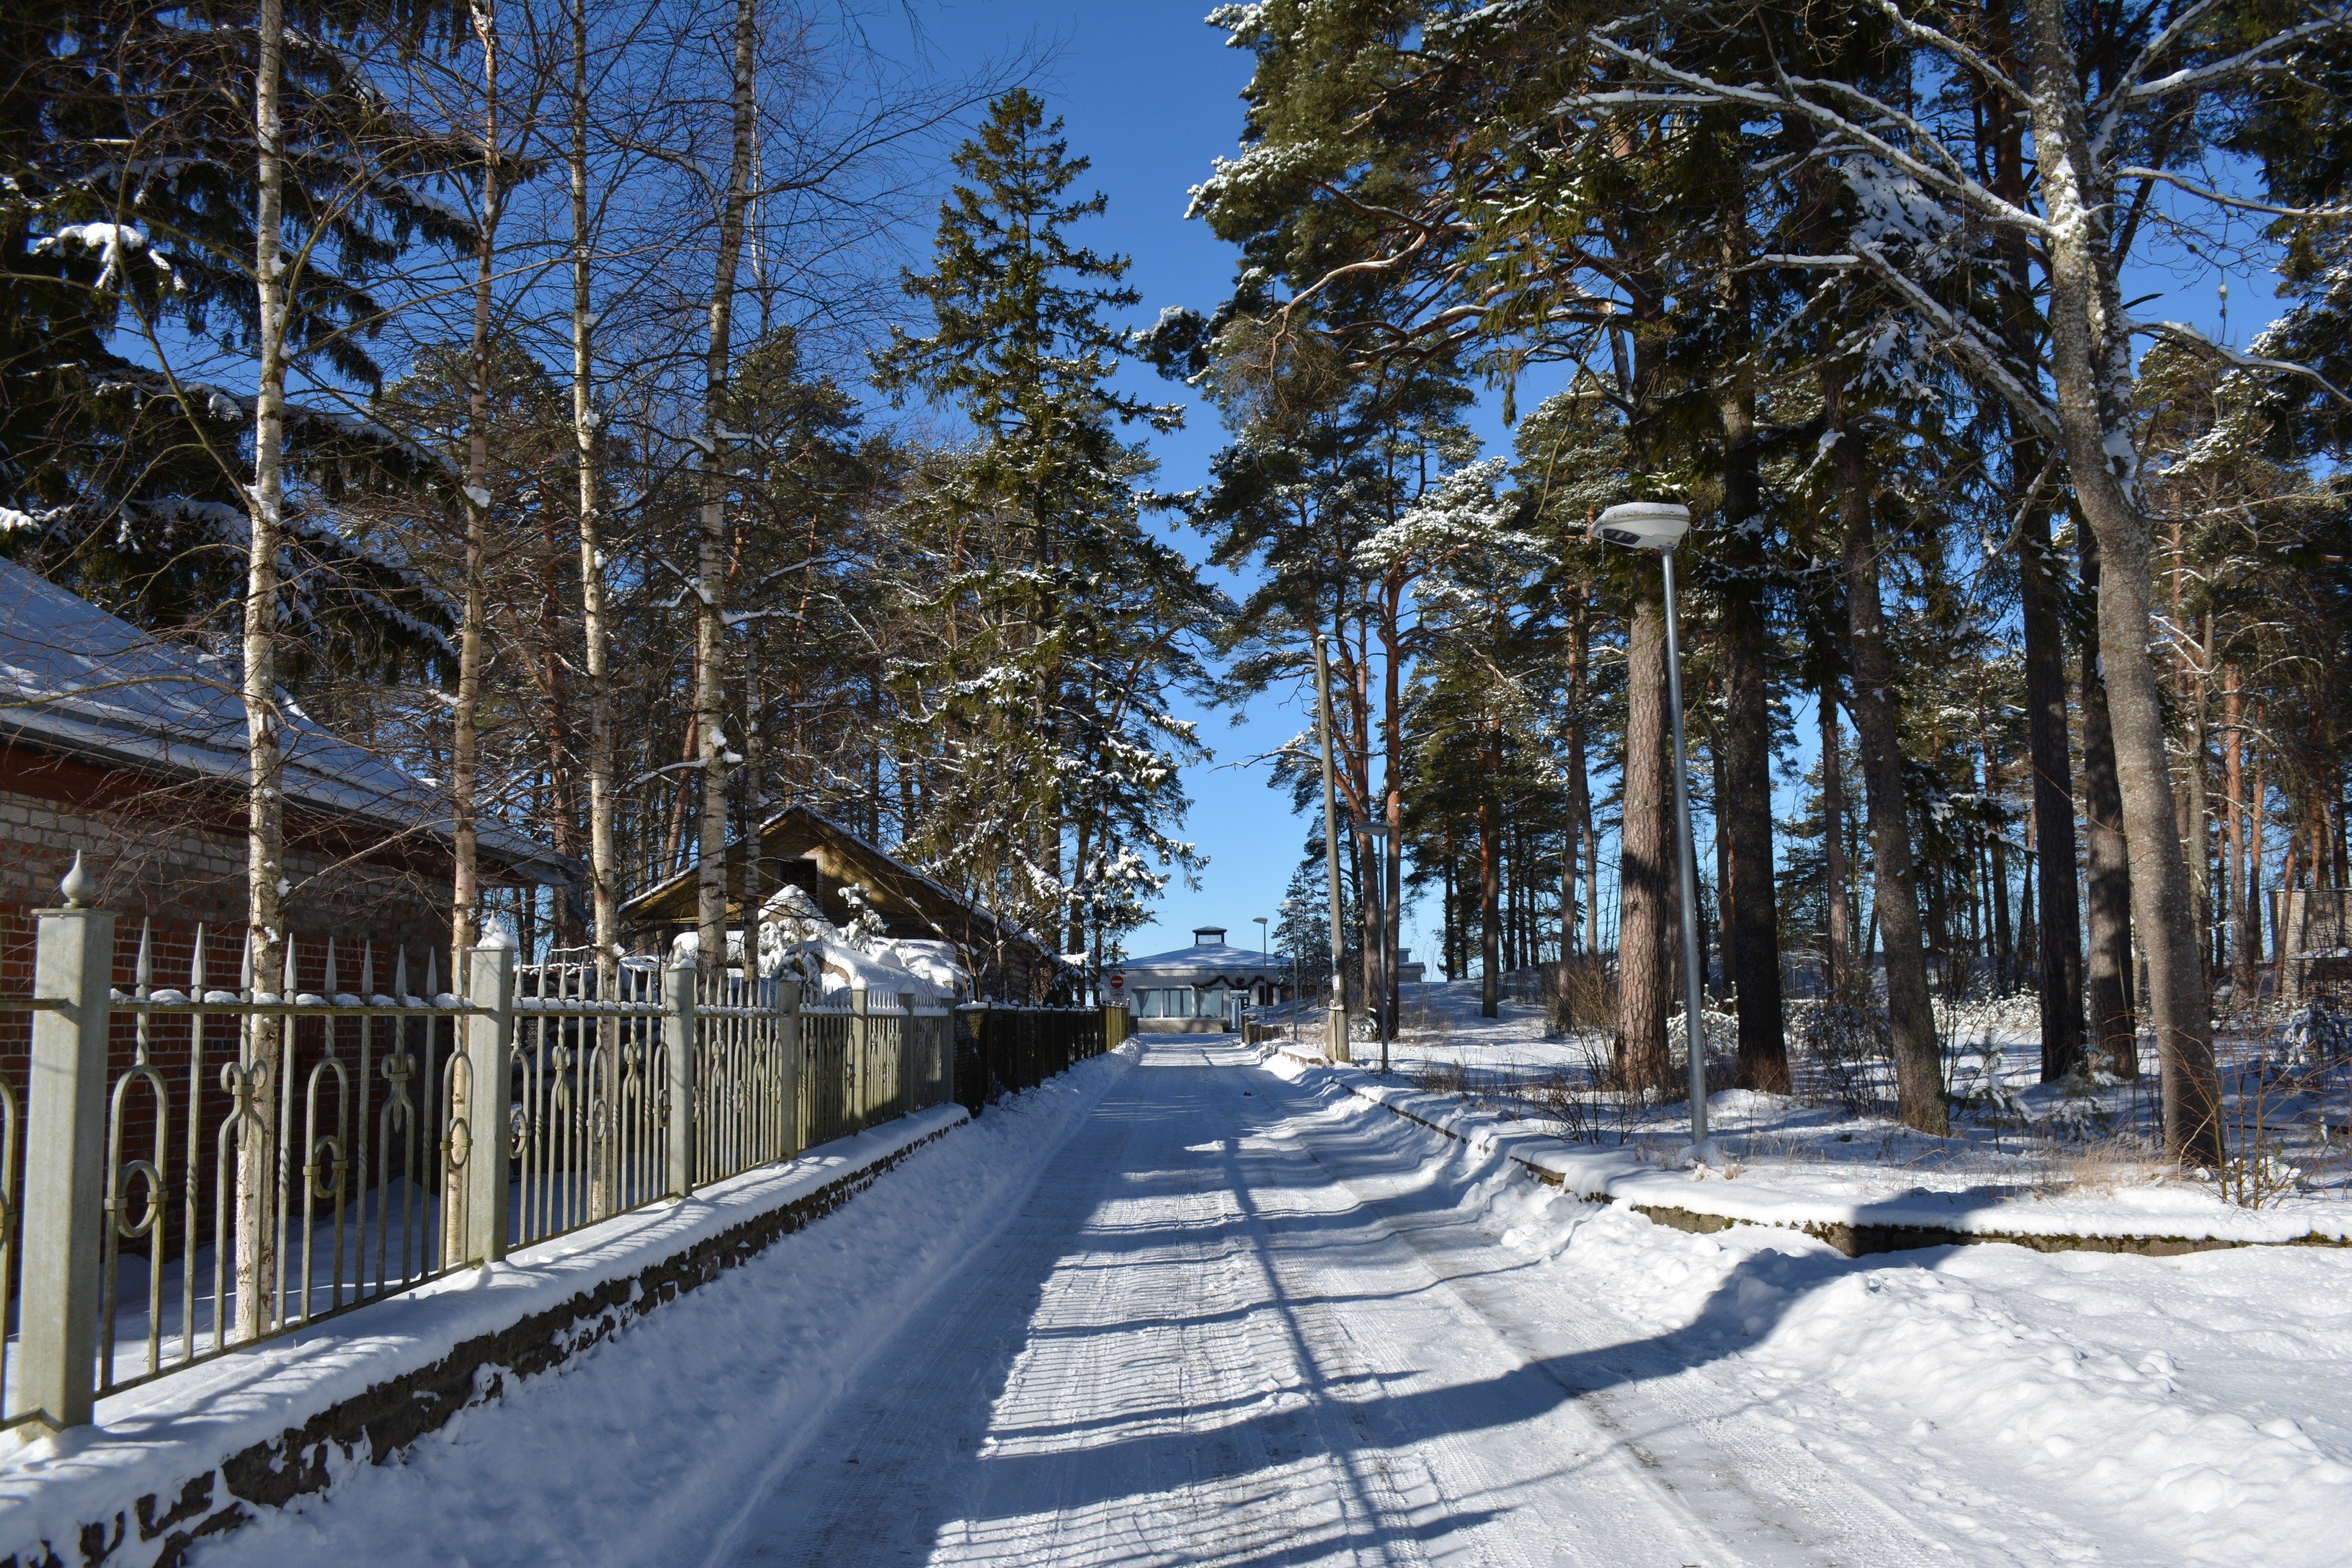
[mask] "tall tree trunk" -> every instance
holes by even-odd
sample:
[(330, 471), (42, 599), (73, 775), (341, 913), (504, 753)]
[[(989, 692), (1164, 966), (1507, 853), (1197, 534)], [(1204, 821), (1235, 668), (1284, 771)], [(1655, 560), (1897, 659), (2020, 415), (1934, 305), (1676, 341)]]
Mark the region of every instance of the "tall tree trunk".
[[(464, 492), (466, 526), (457, 692), (452, 717), (451, 784), (454, 856), (451, 900), (451, 988), (463, 992), (467, 950), (477, 944), (479, 900), (477, 827), (479, 763), (478, 715), (487, 626), (486, 582), (490, 353), (490, 319), (501, 193), (498, 18), (495, 0), (477, 0), (470, 14), (484, 57), (483, 195), (469, 349), (468, 456)], [(465, 1262), (467, 1180), (462, 1170), (450, 1171), (444, 1197), (444, 1263)], [(460, 1075), (450, 1090), (447, 1114), (475, 1126), (484, 1118), (471, 1102), (478, 1094), (487, 1103), (504, 1086), (475, 1085)]]
[[(1500, 873), (1500, 831), (1498, 804), (1493, 792), (1491, 772), (1480, 789), (1477, 804), (1480, 884), (1481, 1016), (1487, 1017), (1498, 1016), (1500, 947), (1499, 917)], [(1486, 748), (1482, 741), (1481, 754), (1485, 761)]]
[(2037, 496), (2029, 500), (2020, 532), (2020, 573), (2034, 845), (2040, 868), (2035, 918), (2042, 1080), (2054, 1081), (2080, 1069), (2084, 1048), (2082, 925), (2075, 874), (2076, 836), (2069, 748), (2063, 615), (2047, 506)]
[(2133, 430), (2131, 349), (2105, 218), (2114, 201), (2091, 148), (2076, 64), (2065, 35), (2063, 0), (2024, 0), (2031, 38), (2031, 115), (2048, 226), (2049, 327), (2058, 421), (2079, 503), (2098, 542), (2105, 575), (2099, 602), (2100, 641), (2132, 876), (2133, 912), (2148, 973), (2147, 1011), (2158, 1035), (2166, 1152), (2177, 1160), (2217, 1166), (2223, 1158), (2219, 1081), (2211, 1047), (2210, 1008), (2186, 860), (2176, 833), (2159, 684), (2149, 654), (2150, 542)]
[(1663, 606), (1654, 592), (1642, 592), (1636, 599), (1627, 643), (1627, 710), (1621, 837), (1618, 1004), (1615, 1056), (1622, 1080), (1628, 1089), (1671, 1093), (1675, 1086), (1667, 1040), (1667, 1017), (1675, 988), (1673, 963), (1675, 849)]
[[(545, 704), (543, 735), (547, 756), (548, 785), (544, 814), (552, 847), (562, 857), (578, 858), (580, 825), (574, 724), (570, 707), (570, 678), (561, 642), (564, 616), (562, 573), (566, 546), (559, 541), (560, 516), (553, 507), (541, 508), (541, 604), (536, 632), (539, 689)], [(551, 905), (551, 938), (557, 946), (569, 946), (574, 934), (564, 900), (559, 897)], [(521, 951), (527, 954), (534, 950), (527, 942)], [(526, 897), (526, 908), (532, 907), (536, 899)]]
[(2209, 610), (2195, 666), (2181, 672), (2188, 700), (2189, 746), (2177, 807), (2189, 879), (2190, 897), (2201, 973), (2210, 976), (2219, 963), (2211, 944), (2220, 924), (2214, 918), (2210, 804), (2209, 799), (2210, 677), (2213, 642), (2212, 616)]
[[(1731, 860), (1728, 826), (1725, 818), (1726, 789), (1723, 739), (1718, 733), (1710, 739), (1709, 762), (1715, 862), (1717, 966), (1720, 973), (1721, 994), (1727, 1000), (1737, 985), (1734, 927), (1737, 893)], [(1700, 885), (1701, 908), (1704, 912), (1706, 889), (1703, 881)]]
[(469, 346), (468, 451), (464, 500), (466, 524), (458, 682), (453, 721), (451, 783), (455, 858), (451, 903), (452, 978), (456, 986), (464, 973), (464, 952), (477, 942), (477, 909), (479, 898), (477, 827), (478, 784), (478, 711), (486, 625), (486, 533), (490, 497), (488, 489), (491, 308), (496, 260), (496, 236), (502, 197), (499, 180), (499, 36), (496, 0), (477, 0), (471, 21), (484, 56), (483, 192)]
[(1760, 584), (1762, 521), (1753, 387), (1741, 376), (1718, 408), (1727, 447), (1724, 515), (1727, 529), (1721, 626), (1727, 715), (1719, 739), (1718, 835), (1728, 834), (1728, 877), (1720, 893), (1730, 940), (1724, 982), (1736, 992), (1738, 1028), (1738, 1082), (1751, 1090), (1786, 1094), (1790, 1083), (1786, 1045), (1774, 867), (1770, 716), (1768, 669), (1769, 642)]
[(1832, 995), (1854, 983), (1846, 842), (1844, 780), (1835, 676), (1824, 680), (1819, 700), (1821, 728), (1820, 750), (1822, 776), (1822, 808), (1826, 911), (1825, 981)]
[[(2256, 751), (2247, 809), (2248, 852), (2245, 894), (2237, 941), (2244, 977), (2241, 988), (2249, 1005), (2258, 999), (2259, 970), (2262, 963), (2264, 888), (2263, 865), (2265, 846), (2266, 778), (2260, 751)], [(2260, 730), (2263, 722), (2263, 710), (2256, 708), (2253, 725)]]
[[(283, 131), (280, 102), (285, 27), (281, 0), (259, 0), (255, 118), (257, 158), (257, 250), (259, 363), (255, 411), (255, 479), (249, 493), (250, 536), (243, 619), (242, 699), (247, 731), (247, 952), (251, 990), (265, 993), (278, 981), (287, 953), (282, 802), (283, 759), (276, 685), (279, 553), (283, 539), (283, 449), (289, 282), (280, 251), (283, 191)], [(251, 1339), (264, 1331), (277, 1270), (272, 1197), (274, 1139), (238, 1134), (235, 1286), (237, 1338)], [(268, 1121), (282, 1071), (282, 1024), (275, 1017), (251, 1018), (240, 1095), (253, 1095), (254, 1108)]]
[(2229, 911), (2229, 949), (2236, 1003), (2242, 1008), (2252, 1003), (2255, 978), (2253, 945), (2247, 938), (2250, 913), (2243, 699), (2239, 668), (2233, 663), (2226, 668), (2223, 701), (2226, 830), (2225, 851), (2227, 861), (2226, 893)]
[[(1585, 872), (1582, 882), (1585, 927), (1584, 952), (1599, 955), (1597, 879), (1593, 872), (1598, 857), (1592, 847), (1592, 813), (1588, 746), (1588, 714), (1591, 595), (1590, 584), (1580, 583), (1575, 589), (1570, 626), (1569, 820), (1567, 827), (1568, 846), (1564, 858), (1583, 859)], [(1563, 954), (1570, 945), (1564, 938), (1572, 916), (1563, 909)]]
[[(2132, 997), (2130, 938), (2131, 870), (2122, 829), (2122, 808), (2104, 679), (2100, 671), (2095, 633), (2086, 627), (2080, 653), (2087, 931), (2085, 990), (2092, 1047), (2111, 1073), (2131, 1079), (2140, 1076), (2137, 1029)], [(2079, 531), (2082, 581), (2094, 598), (2102, 591), (2102, 572), (2095, 537), (2086, 527)]]
[[(1840, 486), (1853, 710), (1862, 759), (1874, 869), (1874, 915), (1885, 950), (1890, 1025), (1899, 1113), (1904, 1125), (1941, 1137), (1949, 1130), (1919, 921), (1919, 910), (1883, 610), (1867, 459), (1861, 439), (1851, 428), (1842, 428), (1835, 450)], [(1832, 410), (1843, 418), (1843, 387), (1832, 388)]]
[(579, 541), (584, 657), (589, 686), (589, 845), (591, 907), (600, 997), (617, 995), (619, 945), (617, 915), (619, 881), (614, 837), (614, 737), (610, 672), (611, 637), (606, 610), (597, 430), (601, 419), (594, 404), (593, 312), (589, 207), (588, 0), (572, 0), (570, 175), (572, 289), (572, 416), (577, 464)]
[[(1990, 907), (1994, 970), (2000, 990), (2005, 994), (2011, 975), (2014, 952), (2011, 919), (2006, 843), (1997, 820), (1988, 820), (1990, 874), (1987, 891)], [(1981, 738), (1988, 800), (1999, 801), (2001, 791), (2000, 763), (1988, 733)]]
[(695, 733), (701, 795), (698, 852), (697, 906), (700, 968), (706, 977), (724, 973), (729, 884), (726, 859), (728, 773), (731, 761), (724, 734), (725, 613), (728, 560), (727, 501), (730, 485), (725, 415), (731, 352), (731, 320), (749, 203), (754, 122), (752, 89), (758, 18), (757, 0), (737, 0), (733, 42), (732, 140), (730, 171), (719, 216), (718, 244), (709, 304), (700, 466), (702, 496), (697, 586)]
[(1401, 998), (1400, 967), (1396, 953), (1401, 935), (1402, 865), (1403, 846), (1402, 826), (1404, 760), (1403, 703), (1401, 690), (1402, 657), (1393, 605), (1387, 605), (1383, 623), (1383, 785), (1380, 813), (1388, 831), (1379, 842), (1382, 860), (1381, 1029), (1385, 1066), (1388, 1042), (1396, 1038)]

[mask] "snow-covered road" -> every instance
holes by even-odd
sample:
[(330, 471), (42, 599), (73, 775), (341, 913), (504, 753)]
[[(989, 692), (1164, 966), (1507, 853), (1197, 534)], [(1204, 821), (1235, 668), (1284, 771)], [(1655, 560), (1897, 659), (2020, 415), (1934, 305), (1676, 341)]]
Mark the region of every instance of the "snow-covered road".
[(1728, 1564), (2332, 1563), (2352, 1557), (2352, 1257), (2306, 1248), (2160, 1260), (1989, 1247), (1851, 1261), (1787, 1232), (1688, 1237), (1541, 1189), (1482, 1155), (1223, 1041), (1163, 1037), (990, 1111), (812, 1229), (383, 1468), (350, 1476), (328, 1498), (222, 1542), (203, 1562), (1160, 1564), (1488, 1563)]
[(1318, 1114), (1298, 1092), (1223, 1044), (1157, 1042), (1060, 1151), (1008, 1226), (931, 1301), (801, 1458), (761, 1482), (715, 1560), (744, 1563), (1585, 1563), (1634, 1565), (1722, 1561), (1662, 1469), (1591, 1396), (1614, 1379), (1605, 1367), (1534, 1348), (1502, 1283), (1517, 1261), (1491, 1241), (1414, 1204), (1415, 1163), (1353, 1121)]

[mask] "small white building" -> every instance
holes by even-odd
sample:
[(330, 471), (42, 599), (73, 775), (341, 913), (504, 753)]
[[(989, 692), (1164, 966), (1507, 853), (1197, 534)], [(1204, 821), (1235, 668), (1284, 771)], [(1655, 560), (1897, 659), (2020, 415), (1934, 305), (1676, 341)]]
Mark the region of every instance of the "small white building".
[(1111, 967), (1121, 982), (1113, 994), (1128, 1001), (1139, 1033), (1220, 1032), (1238, 1026), (1244, 1007), (1270, 1005), (1291, 997), (1291, 966), (1288, 958), (1234, 946), (1226, 942), (1226, 927), (1195, 927), (1192, 946), (1128, 961)]

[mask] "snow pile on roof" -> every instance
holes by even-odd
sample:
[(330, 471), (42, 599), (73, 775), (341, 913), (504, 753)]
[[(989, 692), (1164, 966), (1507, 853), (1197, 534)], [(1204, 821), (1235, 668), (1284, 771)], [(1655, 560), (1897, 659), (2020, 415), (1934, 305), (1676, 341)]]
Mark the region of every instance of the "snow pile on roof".
[(925, 980), (942, 998), (967, 994), (971, 988), (971, 975), (961, 962), (954, 945), (943, 941), (922, 939), (881, 939), (875, 945), (875, 953)]
[[(813, 998), (838, 1001), (852, 990), (864, 990), (879, 996), (907, 996), (914, 1006), (950, 1004), (969, 991), (970, 979), (950, 944), (941, 942), (877, 938), (852, 943), (841, 930), (825, 918), (804, 889), (787, 885), (761, 905), (758, 948), (760, 974), (764, 978), (796, 977)], [(699, 951), (698, 932), (688, 929), (673, 939), (672, 963), (691, 960)], [(726, 963), (739, 968), (744, 961), (744, 932), (740, 928), (728, 932)]]

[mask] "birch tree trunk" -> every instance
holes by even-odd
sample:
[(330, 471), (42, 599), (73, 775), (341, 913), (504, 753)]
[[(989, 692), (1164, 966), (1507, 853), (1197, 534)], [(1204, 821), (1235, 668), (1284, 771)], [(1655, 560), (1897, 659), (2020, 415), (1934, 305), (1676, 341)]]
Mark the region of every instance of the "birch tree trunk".
[(707, 978), (725, 973), (728, 887), (726, 861), (727, 770), (723, 700), (729, 470), (723, 415), (730, 372), (733, 299), (743, 247), (753, 148), (753, 75), (758, 18), (757, 0), (737, 0), (733, 45), (732, 141), (729, 176), (720, 210), (716, 262), (709, 301), (703, 430), (699, 455), (702, 495), (697, 588), (695, 744), (702, 793), (698, 849), (698, 926), (700, 971)]
[[(259, 0), (256, 89), (257, 175), (256, 270), (260, 337), (255, 422), (255, 479), (249, 495), (248, 577), (243, 614), (242, 698), (247, 730), (248, 975), (252, 990), (261, 991), (281, 973), (285, 955), (282, 790), (283, 759), (276, 700), (275, 664), (283, 500), (282, 456), (289, 282), (279, 247), (283, 209), (283, 131), (280, 104), (284, 39), (283, 0)], [(276, 1276), (272, 1210), (273, 1136), (250, 1121), (238, 1132), (235, 1284), (236, 1336), (254, 1339), (267, 1327), (266, 1300)], [(266, 1123), (278, 1095), (282, 1062), (280, 1020), (257, 1016), (249, 1021), (241, 1095)]]
[(589, 686), (589, 837), (592, 912), (599, 995), (609, 999), (617, 994), (619, 945), (614, 790), (614, 741), (610, 678), (611, 634), (606, 614), (597, 430), (601, 418), (595, 407), (591, 238), (589, 224), (588, 0), (573, 0), (570, 163), (572, 271), (573, 429), (577, 461), (579, 538), (584, 657)]
[[(460, 989), (467, 971), (466, 953), (477, 942), (478, 871), (478, 710), (486, 626), (485, 563), (488, 512), (488, 425), (489, 417), (489, 330), (500, 194), (499, 167), (499, 36), (496, 0), (474, 0), (470, 20), (484, 55), (483, 191), (469, 357), (469, 442), (464, 496), (466, 524), (458, 682), (453, 721), (451, 768), (454, 864), (451, 906), (452, 986)], [(492, 1103), (499, 1086), (471, 1084), (462, 1073), (453, 1079), (448, 1115), (465, 1121), (476, 1145), (504, 1131), (489, 1125), (496, 1118), (475, 1111)], [(462, 1169), (445, 1173), (443, 1262), (452, 1266), (464, 1262), (466, 1178)]]
[(2099, 601), (2100, 641), (2131, 872), (2133, 911), (2148, 974), (2147, 1014), (2157, 1031), (2167, 1152), (2175, 1159), (2217, 1166), (2222, 1157), (2220, 1093), (2210, 1039), (2210, 999), (2201, 963), (2187, 863), (2177, 834), (2158, 679), (2149, 654), (2150, 540), (2131, 424), (2129, 341), (2105, 221), (2112, 198), (2089, 143), (2075, 60), (2065, 36), (2063, 0), (2024, 0), (2030, 39), (2030, 112), (2049, 232), (2046, 241), (2052, 374), (2062, 437), (2079, 503), (2098, 542), (2105, 573)]
[[(1874, 874), (1872, 912), (1885, 950), (1890, 1028), (1899, 1115), (1905, 1126), (1940, 1136), (1949, 1131), (1939, 1054), (1927, 980), (1892, 686), (1892, 662), (1885, 646), (1878, 559), (1866, 459), (1859, 438), (1849, 429), (1842, 432), (1835, 451), (1840, 484), (1853, 712), (1862, 759)], [(1832, 389), (1831, 409), (1843, 414), (1842, 389)]]

